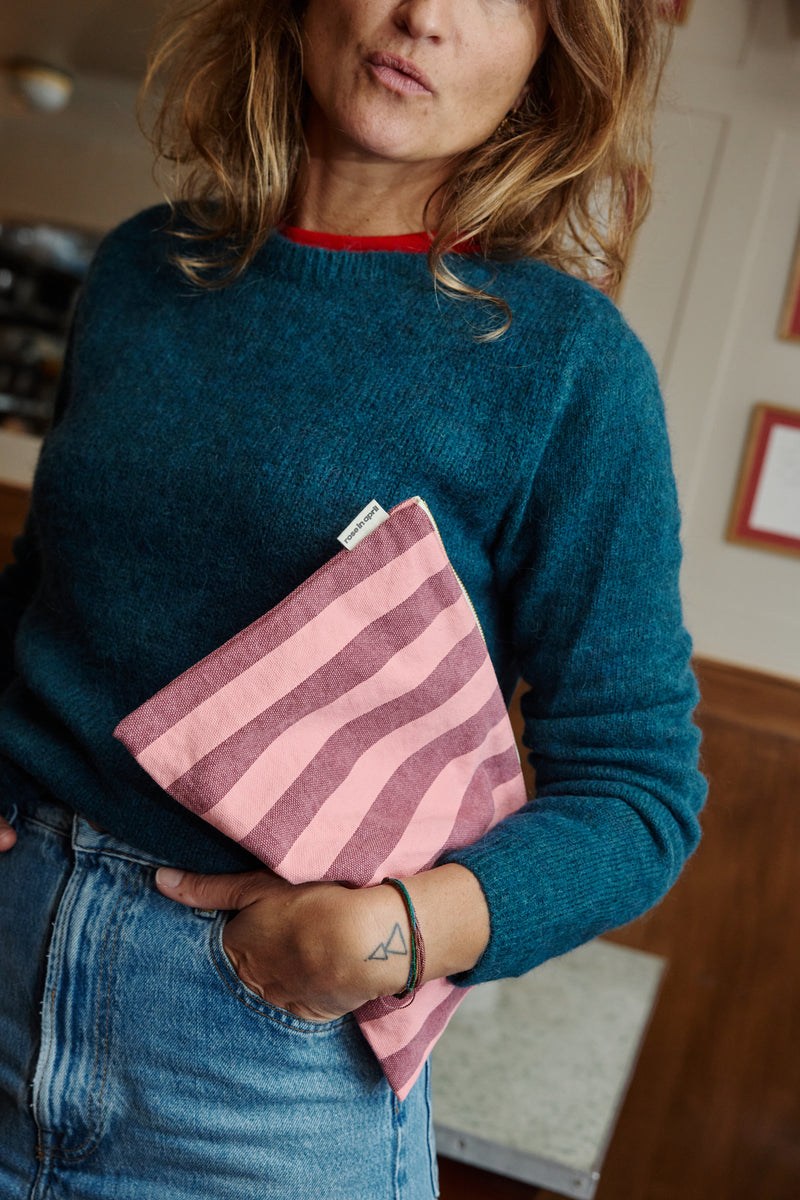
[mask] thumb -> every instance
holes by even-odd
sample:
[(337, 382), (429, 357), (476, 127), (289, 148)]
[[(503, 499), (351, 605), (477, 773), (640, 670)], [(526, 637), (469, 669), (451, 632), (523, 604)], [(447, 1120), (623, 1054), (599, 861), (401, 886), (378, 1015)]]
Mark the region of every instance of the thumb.
[(10, 824), (4, 819), (0, 817), (0, 852), (8, 850), (15, 844), (17, 837), (16, 832)]
[(256, 878), (261, 876), (261, 872), (251, 872), (215, 875), (197, 874), (168, 867), (160, 867), (156, 873), (155, 879), (157, 887), (162, 894), (180, 903), (191, 907), (205, 909), (239, 910), (254, 900), (253, 887)]

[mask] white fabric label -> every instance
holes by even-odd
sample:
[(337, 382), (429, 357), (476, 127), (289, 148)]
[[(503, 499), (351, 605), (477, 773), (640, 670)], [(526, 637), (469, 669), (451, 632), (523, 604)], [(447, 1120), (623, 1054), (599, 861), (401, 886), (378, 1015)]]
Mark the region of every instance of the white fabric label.
[(352, 549), (370, 533), (388, 518), (388, 514), (377, 501), (372, 500), (344, 530), (338, 536), (338, 540), (348, 549)]

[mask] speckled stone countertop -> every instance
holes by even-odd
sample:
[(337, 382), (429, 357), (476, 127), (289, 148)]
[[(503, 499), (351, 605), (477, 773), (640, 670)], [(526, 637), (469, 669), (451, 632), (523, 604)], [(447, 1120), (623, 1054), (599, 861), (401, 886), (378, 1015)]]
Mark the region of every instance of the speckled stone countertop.
[(599, 939), (542, 965), (524, 977), (480, 985), (465, 998), (433, 1053), (434, 1123), (440, 1153), (574, 1197), (592, 1197), (665, 965), (663, 959)]

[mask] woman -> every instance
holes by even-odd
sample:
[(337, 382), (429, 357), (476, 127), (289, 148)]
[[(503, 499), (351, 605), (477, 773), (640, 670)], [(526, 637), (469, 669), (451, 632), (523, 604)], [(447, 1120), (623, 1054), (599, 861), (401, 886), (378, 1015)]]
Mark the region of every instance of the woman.
[(365, 1000), (404, 989), (408, 958), (371, 954), (408, 915), (398, 889), (287, 884), (170, 800), (111, 736), (118, 721), (155, 691), (275, 604), (336, 551), (335, 535), (374, 495), (387, 507), (418, 493), (426, 499), (478, 614), (505, 698), (521, 674), (532, 686), (523, 705), (538, 795), (483, 838), (406, 882), (426, 944), (425, 976), (468, 984), (519, 974), (640, 913), (665, 893), (696, 843), (705, 784), (697, 769), (696, 693), (678, 595), (678, 513), (662, 404), (650, 360), (608, 299), (585, 278), (613, 287), (647, 194), (647, 127), (658, 58), (651, 5), (643, 0), (212, 0), (181, 16), (153, 65), (169, 83), (156, 141), (177, 165), (183, 206), (144, 212), (108, 236), (96, 258), (76, 317), (56, 420), (42, 450), (28, 526), (2, 584), (9, 655), (0, 729), (4, 792), (0, 917), (11, 979), (0, 1016), (3, 1195), (141, 1196), (426, 1197), (436, 1193), (427, 1068), (404, 1102), (394, 1098), (350, 1015)]

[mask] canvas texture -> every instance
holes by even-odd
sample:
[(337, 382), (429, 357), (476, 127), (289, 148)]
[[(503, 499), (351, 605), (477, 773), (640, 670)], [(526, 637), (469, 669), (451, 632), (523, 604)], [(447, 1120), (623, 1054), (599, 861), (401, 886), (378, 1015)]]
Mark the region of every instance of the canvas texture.
[[(270, 868), (292, 883), (327, 880), (372, 887), (388, 875), (406, 878), (431, 867), (444, 851), (468, 845), (527, 800), (521, 767), (507, 711), (477, 619), (424, 502), (414, 496), (390, 510), (388, 518), (352, 549), (343, 549), (267, 613), (171, 682), (117, 725), (114, 733), (155, 781), (177, 801), (253, 853)], [(397, 1096), (405, 1098), (466, 990), (440, 978), (422, 984), (411, 1003), (388, 996), (362, 1006), (355, 1015)]]

